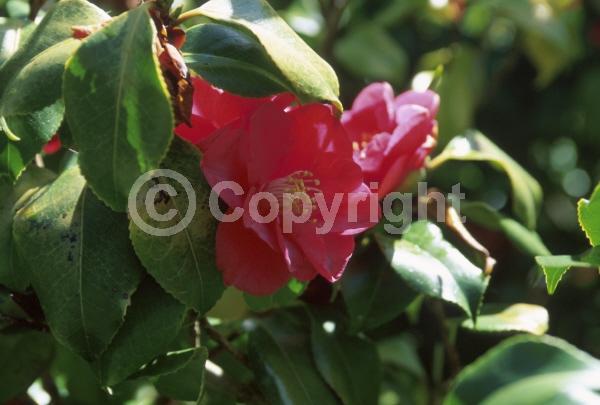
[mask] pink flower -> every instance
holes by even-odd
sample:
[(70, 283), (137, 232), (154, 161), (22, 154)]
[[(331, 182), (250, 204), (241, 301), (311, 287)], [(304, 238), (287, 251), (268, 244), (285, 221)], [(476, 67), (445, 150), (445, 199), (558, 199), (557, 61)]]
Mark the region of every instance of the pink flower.
[(408, 91), (395, 97), (390, 83), (374, 83), (362, 90), (355, 100), (352, 109), (343, 114), (342, 121), (344, 127), (353, 143), (354, 149), (354, 160), (362, 167), (366, 183), (377, 182), (379, 186), (378, 192), (380, 199), (400, 186), (411, 172), (423, 167), (426, 156), (434, 149), (437, 126), (435, 119), (439, 106), (439, 96), (431, 90), (423, 92)]
[[(379, 205), (370, 201), (371, 193), (364, 183), (361, 169), (353, 160), (352, 145), (338, 120), (333, 116), (330, 107), (318, 104), (290, 107), (284, 100), (276, 98), (256, 109), (254, 113), (227, 125), (213, 135), (203, 158), (202, 169), (212, 187), (223, 181), (234, 181), (242, 187), (243, 195), (237, 195), (231, 191), (224, 191), (221, 196), (231, 209), (244, 208), (244, 215), (236, 222), (223, 222), (219, 224), (216, 243), (217, 265), (223, 273), (225, 283), (255, 295), (270, 294), (286, 284), (292, 277), (306, 282), (319, 275), (332, 282), (340, 278), (354, 249), (354, 235), (377, 223), (378, 211), (373, 221), (368, 208)], [(280, 213), (272, 222), (258, 223), (250, 214), (252, 197), (261, 192), (272, 193)], [(316, 230), (327, 222), (316, 200), (320, 199), (329, 209), (334, 206), (337, 192), (344, 197), (328, 232), (318, 235)], [(284, 232), (285, 219), (282, 214), (286, 203), (295, 216), (307, 213), (307, 220), (301, 223), (294, 223), (291, 233)], [(257, 205), (258, 213), (266, 216), (273, 207), (265, 199)], [(295, 191), (308, 199), (308, 206), (302, 205), (300, 200), (290, 201), (286, 196)], [(356, 203), (356, 219), (348, 213)]]
[[(191, 127), (185, 124), (181, 124), (176, 128), (175, 133), (182, 138), (198, 146), (201, 150), (205, 150), (207, 138), (217, 130), (242, 117), (250, 115), (261, 106), (271, 101), (274, 97), (254, 98), (242, 97), (217, 88), (197, 76), (192, 79), (194, 89), (193, 106), (191, 118)], [(283, 98), (285, 103), (290, 104), (296, 99), (293, 95), (284, 93), (275, 97)]]

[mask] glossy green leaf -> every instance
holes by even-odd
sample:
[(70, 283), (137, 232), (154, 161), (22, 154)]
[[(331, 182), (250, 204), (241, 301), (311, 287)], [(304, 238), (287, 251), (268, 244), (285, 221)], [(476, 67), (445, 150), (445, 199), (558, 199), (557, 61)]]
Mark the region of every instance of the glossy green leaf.
[(463, 327), (480, 332), (498, 333), (509, 332), (525, 332), (537, 335), (542, 335), (548, 330), (549, 322), (549, 316), (548, 312), (544, 307), (536, 305), (519, 303), (510, 305), (484, 304), (478, 317), (476, 325), (469, 318), (462, 323)]
[(326, 405), (339, 403), (333, 393), (322, 378), (312, 358), (310, 350), (310, 337), (305, 332), (309, 320), (297, 313), (279, 311), (269, 318), (261, 321), (250, 333), (249, 342), (250, 359), (257, 377), (258, 383), (270, 404), (281, 404)]
[(59, 342), (88, 359), (94, 358), (105, 349), (121, 325), (127, 307), (141, 277), (141, 267), (132, 249), (128, 234), (126, 216), (112, 211), (96, 198), (87, 186), (77, 167), (73, 167), (65, 172), (42, 193), (18, 212), (13, 226), (14, 238), (20, 256), (25, 260), (36, 292), (51, 330)]
[(169, 398), (182, 401), (197, 401), (202, 395), (204, 383), (204, 369), (206, 361), (208, 357), (208, 352), (206, 348), (193, 349), (193, 354), (176, 371), (169, 373), (163, 373), (156, 382), (155, 385), (159, 393)]
[(332, 102), (341, 111), (341, 104), (338, 98), (339, 90), (339, 84), (335, 73), (332, 68), (311, 49), (282, 19), (271, 7), (266, 0), (211, 0), (197, 9), (190, 12), (192, 15), (205, 16), (217, 22), (238, 28), (253, 36), (260, 44), (272, 62), (293, 87), (295, 93), (304, 101), (322, 100)]
[(511, 182), (512, 190), (513, 209), (516, 216), (530, 229), (535, 228), (542, 197), (542, 189), (538, 182), (507, 154), (482, 134), (471, 130), (466, 135), (454, 137), (441, 154), (436, 157), (431, 163), (431, 168), (436, 168), (450, 160), (479, 161), (488, 162), (499, 169), (505, 172)]
[(50, 334), (34, 331), (30, 331), (22, 333), (8, 335), (4, 334), (0, 335), (0, 402), (5, 403), (14, 396), (24, 393), (27, 389), (34, 381), (49, 365), (52, 359), (54, 352), (54, 344)]
[(128, 311), (123, 325), (106, 350), (101, 356), (96, 365), (100, 379), (105, 385), (115, 385), (136, 372), (141, 367), (157, 356), (168, 351), (169, 345), (177, 336), (180, 330), (185, 312), (185, 306), (180, 303), (163, 290), (152, 280), (147, 277), (142, 283), (132, 298), (131, 306)]
[(306, 283), (303, 283), (293, 278), (290, 282), (273, 294), (266, 296), (256, 296), (244, 293), (244, 299), (246, 303), (253, 311), (260, 312), (288, 305), (294, 302), (304, 291), (306, 287)]
[(386, 81), (396, 86), (403, 85), (409, 66), (409, 61), (405, 51), (387, 32), (378, 25), (366, 24), (366, 25), (355, 28), (346, 36), (337, 41), (334, 50), (335, 57), (344, 68), (355, 75), (371, 81)]
[(311, 345), (315, 361), (322, 376), (338, 395), (346, 405), (360, 405), (377, 404), (378, 396), (382, 375), (382, 370), (376, 347), (373, 343), (365, 339), (347, 334), (343, 331), (332, 321), (324, 321), (311, 315)]
[(92, 189), (107, 205), (118, 211), (126, 211), (128, 193), (136, 179), (146, 171), (157, 168), (167, 151), (173, 135), (173, 116), (170, 98), (152, 48), (156, 32), (145, 5), (125, 13), (114, 19), (106, 26), (86, 39), (67, 64), (64, 79), (64, 98), (67, 120), (74, 139), (79, 148), (79, 162), (83, 173)]
[(437, 298), (456, 304), (473, 320), (477, 317), (478, 310), (489, 280), (482, 270), (470, 262), (460, 251), (444, 240), (440, 228), (433, 224), (426, 221), (419, 221), (410, 225), (401, 240), (395, 240), (384, 237), (379, 237), (378, 241), (391, 264), (392, 268), (415, 290), (430, 297)]
[(165, 230), (185, 221), (187, 213), (193, 210), (194, 214), (189, 224), (173, 235), (151, 235), (137, 225), (135, 220), (130, 223), (131, 238), (136, 252), (142, 263), (148, 271), (166, 291), (188, 306), (203, 314), (213, 307), (222, 294), (224, 287), (220, 271), (216, 267), (214, 250), (217, 221), (209, 210), (208, 201), (211, 190), (200, 170), (200, 155), (194, 147), (182, 140), (175, 139), (167, 156), (160, 168), (172, 170), (183, 175), (193, 189), (196, 201), (191, 201), (183, 185), (176, 179), (166, 178), (164, 184), (173, 187), (177, 195), (159, 201), (154, 204), (157, 212), (165, 215), (174, 209), (177, 213), (171, 220), (162, 222), (151, 218), (145, 208), (145, 197), (151, 188), (157, 185), (149, 180), (138, 194), (137, 209), (143, 222), (156, 229)]
[(600, 268), (600, 249), (597, 247), (591, 250), (587, 253), (578, 258), (573, 256), (564, 255), (560, 256), (540, 256), (536, 257), (536, 261), (543, 271), (545, 275), (547, 288), (549, 294), (553, 294), (555, 292), (558, 285), (567, 271), (574, 267), (585, 268)]
[[(13, 136), (21, 137), (20, 141), (0, 142), (0, 172), (16, 179), (27, 164), (41, 149), (45, 141), (49, 139), (58, 128), (62, 119), (61, 87), (60, 76), (62, 72), (61, 64), (66, 59), (68, 51), (67, 47), (52, 48), (57, 44), (72, 37), (72, 26), (77, 25), (91, 25), (100, 23), (109, 19), (108, 15), (98, 7), (84, 0), (63, 0), (50, 9), (35, 30), (5, 64), (0, 67), (0, 110), (5, 114), (14, 114), (6, 123), (2, 119), (1, 137)], [(4, 100), (5, 94), (11, 87), (14, 91)], [(19, 106), (11, 106), (14, 101), (20, 102)], [(10, 133), (5, 133), (8, 126)]]
[(54, 179), (55, 175), (51, 172), (45, 169), (38, 168), (37, 166), (31, 166), (24, 173), (14, 186), (8, 177), (0, 177), (0, 194), (2, 197), (0, 200), (0, 284), (5, 286), (14, 291), (23, 291), (29, 286), (30, 282), (26, 267), (22, 265), (22, 261), (17, 256), (12, 234), (13, 219), (17, 209), (23, 206), (41, 187)]
[(182, 50), (188, 67), (216, 86), (233, 93), (251, 97), (260, 97), (282, 92), (295, 92), (294, 85), (282, 74), (255, 37), (246, 31), (235, 27), (209, 23), (195, 26), (186, 32), (186, 41)]
[(375, 251), (373, 255), (355, 254), (350, 261), (341, 280), (341, 292), (349, 314), (352, 330), (369, 329), (374, 328), (390, 321), (400, 315), (417, 296), (417, 292), (411, 288), (407, 284), (399, 274), (390, 268), (389, 264), (379, 252)]
[(597, 186), (589, 200), (581, 199), (578, 203), (578, 216), (580, 224), (592, 246), (596, 246), (600, 245), (600, 185)]
[(84, 0), (62, 0), (49, 10), (35, 30), (22, 45), (19, 49), (0, 69), (0, 94), (4, 92), (5, 88), (10, 84), (10, 80), (26, 65), (37, 55), (54, 45), (66, 39), (71, 38), (73, 34), (72, 29), (73, 25), (91, 25), (100, 23), (110, 18), (105, 12), (96, 6)]
[(62, 123), (64, 112), (64, 104), (62, 100), (62, 78), (66, 61), (79, 46), (80, 41), (73, 39), (67, 39), (39, 53), (18, 73), (11, 80), (0, 100), (0, 116), (3, 120), (0, 125), (4, 131), (19, 139), (14, 143), (25, 163), (32, 159), (52, 137), (57, 131)]
[(460, 208), (460, 213), (467, 217), (467, 223), (471, 221), (485, 228), (503, 233), (513, 244), (523, 252), (531, 256), (549, 255), (550, 253), (537, 233), (528, 229), (516, 221), (501, 214), (485, 203), (477, 202), (462, 202)]
[(544, 337), (516, 337), (505, 341), (481, 357), (461, 372), (444, 403), (446, 405), (467, 405), (474, 404), (498, 405), (510, 403), (519, 404), (588, 404), (600, 402), (600, 362), (562, 340), (546, 336)]

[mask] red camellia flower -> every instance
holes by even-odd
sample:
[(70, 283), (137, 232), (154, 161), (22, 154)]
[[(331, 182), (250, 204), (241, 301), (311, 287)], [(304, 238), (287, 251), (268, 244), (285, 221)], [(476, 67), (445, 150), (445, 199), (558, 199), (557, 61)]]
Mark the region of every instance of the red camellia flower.
[[(219, 195), (228, 205), (231, 213), (243, 208), (243, 214), (237, 221), (219, 223), (216, 242), (217, 264), (223, 274), (225, 283), (255, 295), (270, 294), (285, 285), (292, 277), (302, 281), (308, 281), (319, 275), (332, 282), (339, 280), (354, 249), (354, 235), (374, 225), (378, 219), (378, 203), (364, 183), (361, 169), (353, 160), (352, 145), (341, 125), (328, 106), (317, 104), (289, 107), (285, 99), (276, 98), (259, 107), (255, 112), (231, 123), (215, 133), (203, 157), (202, 169), (210, 185), (217, 191), (222, 181), (232, 181), (241, 186), (239, 190), (225, 189)], [(291, 232), (286, 231), (286, 208), (291, 215), (305, 219), (292, 224)], [(334, 216), (327, 214), (327, 209), (334, 211), (336, 207), (340, 208)], [(262, 198), (265, 193), (273, 196), (271, 201)], [(291, 199), (291, 193), (301, 198)], [(329, 230), (320, 235), (325, 227)]]
[(43, 152), (48, 155), (54, 154), (55, 153), (59, 151), (62, 146), (60, 139), (57, 133), (48, 142), (43, 148)]
[(439, 96), (433, 91), (418, 92), (408, 91), (395, 97), (390, 83), (375, 83), (366, 87), (357, 97), (351, 109), (343, 114), (342, 121), (344, 127), (353, 143), (354, 149), (354, 160), (362, 167), (366, 183), (377, 182), (379, 186), (379, 195), (380, 199), (400, 186), (411, 171), (421, 168), (427, 155), (431, 152), (435, 144), (437, 125), (435, 119), (439, 106)]
[(254, 98), (243, 97), (225, 91), (215, 87), (197, 76), (192, 79), (194, 90), (192, 115), (190, 119), (191, 127), (186, 124), (181, 124), (176, 128), (175, 133), (182, 138), (198, 146), (201, 150), (205, 150), (207, 138), (217, 130), (242, 117), (250, 115), (258, 108), (276, 98), (283, 98), (288, 104), (294, 101), (294, 96), (290, 94), (282, 94), (274, 97)]

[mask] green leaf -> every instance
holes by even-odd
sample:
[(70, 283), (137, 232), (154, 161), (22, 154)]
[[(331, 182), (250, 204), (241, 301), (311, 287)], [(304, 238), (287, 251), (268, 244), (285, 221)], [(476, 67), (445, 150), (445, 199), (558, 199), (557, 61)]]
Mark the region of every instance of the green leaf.
[(474, 325), (472, 320), (468, 319), (463, 322), (462, 326), (466, 328), (481, 332), (499, 333), (508, 332), (525, 332), (537, 335), (542, 335), (548, 330), (549, 316), (548, 311), (542, 306), (520, 303), (510, 305), (488, 304), (484, 304), (478, 317), (476, 325)]
[(199, 400), (203, 392), (204, 380), (204, 369), (206, 361), (208, 357), (208, 352), (206, 348), (193, 349), (192, 355), (175, 372), (162, 374), (155, 384), (159, 393), (169, 398), (182, 401), (195, 401)]
[[(72, 25), (91, 25), (100, 23), (110, 18), (104, 11), (89, 2), (81, 0), (62, 0), (52, 7), (34, 31), (8, 61), (0, 67), (0, 103), (2, 114), (18, 114), (0, 129), (5, 132), (8, 127), (12, 128), (1, 137), (16, 135), (22, 137), (20, 142), (0, 142), (0, 172), (16, 179), (27, 164), (40, 149), (58, 127), (62, 118), (61, 87), (60, 76), (63, 70), (61, 65), (68, 56), (69, 47), (50, 48), (55, 45), (72, 37)], [(11, 88), (13, 92), (4, 100), (5, 93)], [(10, 104), (15, 101), (20, 102), (17, 107)], [(78, 41), (69, 41), (72, 45)], [(28, 104), (32, 99), (34, 104)], [(49, 77), (44, 78), (47, 73)]]
[(178, 213), (170, 220), (162, 222), (152, 219), (145, 209), (145, 198), (150, 188), (157, 185), (149, 179), (138, 194), (137, 209), (143, 222), (156, 229), (164, 230), (183, 222), (189, 210), (193, 210), (194, 214), (189, 224), (173, 235), (158, 236), (147, 233), (137, 225), (135, 220), (130, 223), (131, 238), (136, 252), (142, 263), (148, 271), (164, 289), (186, 305), (203, 314), (213, 307), (223, 293), (224, 287), (221, 274), (216, 267), (214, 250), (217, 221), (210, 212), (208, 202), (211, 190), (200, 170), (200, 157), (198, 151), (188, 143), (179, 139), (174, 139), (171, 149), (160, 168), (176, 171), (186, 178), (195, 195), (195, 201), (190, 201), (189, 196), (181, 183), (175, 179), (168, 178), (164, 183), (173, 187), (177, 194), (154, 204), (156, 211), (162, 214), (170, 211)]
[(489, 280), (482, 270), (470, 262), (460, 251), (444, 240), (440, 228), (433, 224), (426, 221), (418, 221), (409, 226), (401, 240), (395, 240), (383, 237), (377, 239), (393, 268), (413, 289), (430, 297), (437, 298), (456, 304), (473, 320), (477, 317), (478, 310)]
[(540, 256), (551, 254), (537, 233), (528, 229), (516, 221), (499, 213), (487, 204), (480, 202), (462, 202), (460, 208), (460, 213), (465, 215), (468, 221), (471, 221), (481, 226), (491, 230), (501, 232), (518, 248), (523, 252), (531, 256)]
[(310, 337), (304, 332), (309, 321), (304, 314), (299, 314), (286, 311), (278, 311), (272, 317), (260, 321), (256, 328), (250, 332), (249, 343), (250, 360), (258, 380), (259, 386), (266, 396), (269, 404), (312, 404), (319, 405), (338, 404), (337, 399), (320, 375), (313, 361), (310, 349)]
[(586, 234), (586, 235), (592, 246), (596, 246), (600, 245), (600, 185), (598, 185), (591, 196), (590, 200), (582, 199), (578, 202), (578, 216), (580, 225)]
[(73, 33), (71, 28), (75, 25), (91, 25), (100, 23), (110, 18), (105, 12), (96, 6), (84, 0), (62, 0), (49, 10), (35, 30), (7, 62), (1, 66), (0, 73), (0, 94), (4, 93), (6, 87), (10, 84), (10, 80), (26, 65), (37, 55), (54, 45), (66, 39), (72, 38)]
[(442, 63), (446, 62), (444, 54), (450, 50), (451, 61), (443, 65), (444, 69), (442, 79), (439, 85), (438, 91), (440, 95), (440, 109), (437, 117), (439, 125), (439, 132), (438, 143), (439, 147), (444, 147), (454, 137), (473, 127), (475, 118), (475, 111), (478, 105), (485, 83), (484, 61), (480, 51), (463, 43), (452, 47), (448, 50), (444, 50), (439, 53), (440, 59), (426, 65), (425, 69), (434, 70)]
[(584, 268), (600, 268), (600, 248), (596, 247), (591, 250), (579, 258), (572, 256), (565, 255), (557, 256), (540, 256), (536, 257), (536, 261), (543, 271), (546, 278), (547, 289), (549, 294), (554, 294), (558, 285), (565, 273), (573, 267)]
[(114, 385), (122, 381), (134, 373), (147, 363), (159, 355), (167, 352), (170, 344), (177, 336), (180, 330), (185, 312), (185, 306), (163, 291), (153, 280), (146, 278), (132, 297), (132, 304), (126, 315), (124, 324), (113, 339), (108, 348), (101, 356), (96, 365), (100, 379), (106, 385)]
[(511, 183), (512, 189), (513, 210), (518, 218), (530, 229), (535, 228), (542, 197), (542, 189), (538, 182), (507, 154), (481, 133), (474, 131), (469, 131), (466, 135), (455, 137), (446, 147), (430, 164), (430, 168), (437, 168), (450, 160), (473, 161), (481, 161), (488, 162), (506, 173)]
[(22, 207), (41, 187), (53, 180), (55, 176), (51, 171), (34, 166), (30, 166), (24, 173), (14, 186), (8, 177), (0, 177), (0, 193), (3, 197), (0, 201), (0, 284), (5, 286), (14, 291), (23, 291), (29, 286), (30, 282), (26, 267), (23, 266), (16, 253), (15, 246), (12, 234), (13, 219), (18, 208)]
[(157, 59), (153, 52), (155, 30), (145, 5), (116, 17), (109, 24), (86, 39), (67, 64), (64, 79), (64, 99), (68, 124), (80, 152), (79, 159), (82, 172), (93, 190), (107, 205), (118, 211), (126, 211), (128, 193), (136, 179), (146, 171), (157, 168), (167, 151), (173, 135), (173, 116), (169, 94), (159, 69)]
[(66, 61), (78, 47), (80, 42), (74, 39), (68, 39), (57, 44), (38, 54), (17, 74), (13, 77), (6, 89), (0, 102), (0, 115), (4, 131), (19, 139), (14, 145), (19, 151), (25, 163), (29, 162), (55, 134), (62, 123), (64, 112), (64, 104), (62, 100), (62, 78)]
[(332, 103), (341, 111), (342, 107), (338, 98), (339, 92), (339, 84), (335, 73), (332, 68), (311, 49), (284, 21), (271, 7), (265, 0), (211, 0), (197, 9), (190, 11), (190, 15), (205, 16), (216, 22), (235, 27), (253, 37), (262, 47), (272, 62), (286, 79), (289, 84), (293, 86), (294, 92), (302, 101), (328, 101)]
[(382, 375), (382, 369), (375, 345), (371, 342), (359, 337), (346, 334), (332, 321), (323, 321), (315, 316), (311, 316), (311, 342), (312, 350), (317, 367), (324, 378), (346, 405), (376, 404), (377, 402)]
[(356, 76), (372, 81), (387, 81), (396, 86), (403, 85), (409, 66), (409, 61), (405, 51), (386, 31), (379, 26), (369, 23), (353, 29), (348, 35), (337, 41), (334, 50), (335, 57), (343, 67)]
[(94, 358), (105, 349), (121, 325), (131, 295), (135, 290), (141, 277), (141, 267), (133, 251), (128, 235), (126, 216), (112, 211), (96, 198), (86, 185), (76, 166), (65, 172), (41, 194), (18, 212), (13, 227), (14, 236), (19, 254), (27, 264), (34, 288), (37, 294), (52, 332), (59, 342), (88, 359)]
[(0, 402), (5, 403), (10, 399), (17, 395), (24, 393), (27, 389), (34, 381), (49, 365), (52, 359), (54, 352), (54, 346), (52, 338), (49, 334), (35, 331), (30, 331), (22, 333), (9, 335), (5, 334), (0, 335)]
[(255, 37), (246, 31), (235, 27), (209, 23), (195, 26), (186, 32), (186, 41), (182, 50), (188, 67), (216, 86), (233, 93), (249, 97), (260, 97), (287, 91), (294, 92), (294, 85), (282, 74)]
[(491, 350), (461, 372), (448, 396), (444, 401), (444, 405), (475, 404), (498, 405), (510, 403), (529, 404), (588, 404), (600, 401), (600, 362), (560, 339), (549, 337), (523, 337), (519, 336), (507, 340)]
[(341, 292), (350, 317), (352, 330), (371, 329), (384, 324), (399, 316), (418, 295), (403, 279), (399, 274), (390, 268), (389, 264), (380, 252), (376, 251), (369, 254), (355, 254), (350, 261), (341, 280)]
[(244, 293), (244, 300), (251, 310), (258, 312), (266, 311), (271, 309), (288, 305), (294, 302), (304, 291), (307, 284), (292, 278), (289, 283), (273, 294), (266, 296), (256, 296)]

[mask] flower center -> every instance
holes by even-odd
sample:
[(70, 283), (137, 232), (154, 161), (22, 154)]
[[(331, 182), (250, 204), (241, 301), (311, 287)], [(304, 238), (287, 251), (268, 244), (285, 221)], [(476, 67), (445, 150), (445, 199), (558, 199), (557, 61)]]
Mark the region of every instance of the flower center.
[(322, 184), (319, 179), (315, 178), (314, 174), (307, 170), (301, 170), (292, 173), (285, 177), (271, 181), (267, 186), (266, 191), (272, 193), (277, 199), (281, 207), (291, 207), (292, 212), (299, 217), (307, 212), (315, 211), (317, 206), (314, 194), (322, 192), (318, 187)]
[(360, 141), (356, 141), (352, 142), (353, 150), (358, 153), (360, 159), (365, 159), (366, 157), (366, 148), (371, 139), (373, 138), (374, 134), (365, 132), (363, 133), (362, 133), (360, 137)]

